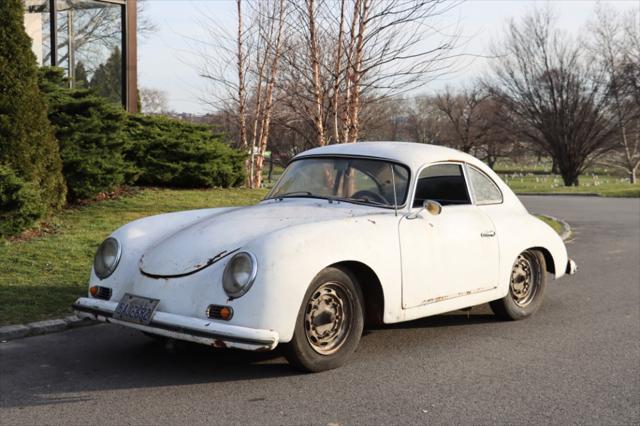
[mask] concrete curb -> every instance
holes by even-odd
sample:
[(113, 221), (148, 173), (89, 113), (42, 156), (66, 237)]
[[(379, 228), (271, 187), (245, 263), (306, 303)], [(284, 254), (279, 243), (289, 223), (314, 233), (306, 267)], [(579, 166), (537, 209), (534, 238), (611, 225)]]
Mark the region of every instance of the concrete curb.
[(12, 325), (0, 327), (0, 342), (4, 342), (20, 338), (59, 332), (67, 329), (96, 324), (98, 322), (80, 318), (75, 315), (71, 315), (62, 319), (55, 319), (16, 325)]
[(573, 232), (571, 227), (566, 221), (547, 215), (543, 214), (537, 214), (553, 221), (560, 223), (562, 227), (562, 232), (561, 230), (560, 236), (563, 241), (566, 241), (572, 236)]

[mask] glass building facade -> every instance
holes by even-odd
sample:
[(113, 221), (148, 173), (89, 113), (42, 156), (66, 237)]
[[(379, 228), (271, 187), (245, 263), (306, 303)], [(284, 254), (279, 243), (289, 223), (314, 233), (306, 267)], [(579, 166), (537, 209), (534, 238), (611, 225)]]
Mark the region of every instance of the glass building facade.
[(136, 40), (136, 0), (25, 0), (25, 27), (33, 42), (33, 50), (41, 66), (56, 66), (64, 69), (71, 87), (89, 87), (101, 95), (113, 101), (122, 103), (126, 109), (133, 112), (137, 111)]

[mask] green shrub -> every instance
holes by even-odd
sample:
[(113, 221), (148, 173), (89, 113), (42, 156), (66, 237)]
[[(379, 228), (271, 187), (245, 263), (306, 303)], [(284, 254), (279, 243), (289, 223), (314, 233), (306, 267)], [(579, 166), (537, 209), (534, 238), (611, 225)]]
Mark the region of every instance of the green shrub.
[(128, 156), (138, 169), (139, 173), (137, 183), (143, 185), (178, 187), (187, 188), (214, 187), (228, 187), (240, 185), (244, 179), (244, 155), (221, 142), (219, 135), (214, 135), (209, 127), (184, 122), (160, 116), (130, 115), (127, 126), (127, 132), (131, 145)]
[(38, 188), (33, 182), (26, 182), (15, 174), (11, 167), (0, 165), (0, 236), (6, 236), (11, 235), (31, 226), (45, 213), (45, 207), (42, 202)]
[(127, 136), (124, 131), (127, 115), (121, 106), (95, 94), (91, 90), (66, 88), (62, 69), (46, 67), (41, 69), (40, 76), (41, 89), (48, 95), (49, 105), (49, 118), (55, 129), (55, 135), (59, 142), (64, 174), (68, 187), (69, 199), (74, 200), (90, 199), (102, 192), (107, 192), (123, 184), (131, 172), (131, 164), (125, 160), (124, 153), (128, 148)]
[[(26, 33), (23, 22), (24, 6), (22, 0), (2, 0), (0, 4), (0, 164), (6, 165), (3, 169), (4, 179), (13, 183), (6, 188), (13, 188), (11, 193), (0, 193), (0, 197), (6, 202), (11, 214), (3, 212), (2, 230), (16, 231), (37, 219), (36, 215), (42, 215), (63, 205), (65, 201), (65, 187), (59, 151), (52, 128), (47, 118), (47, 105), (38, 87), (36, 58), (31, 49), (31, 40)], [(12, 169), (13, 178), (9, 178), (7, 166)], [(13, 223), (4, 223), (13, 220), (17, 221)], [(16, 189), (18, 185), (23, 189)]]

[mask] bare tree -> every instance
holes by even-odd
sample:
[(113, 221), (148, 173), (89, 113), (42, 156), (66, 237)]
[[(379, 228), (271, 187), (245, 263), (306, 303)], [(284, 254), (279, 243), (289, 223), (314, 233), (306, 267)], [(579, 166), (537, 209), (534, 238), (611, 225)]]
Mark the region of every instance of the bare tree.
[(446, 144), (457, 148), (467, 153), (471, 152), (473, 148), (481, 143), (487, 131), (487, 127), (483, 124), (482, 107), (489, 96), (479, 87), (465, 88), (456, 94), (449, 88), (445, 89), (444, 93), (437, 95), (435, 100), (435, 104), (442, 114), (446, 122), (441, 140)]
[[(278, 75), (283, 42), (285, 7), (285, 0), (279, 0), (273, 8), (266, 2), (260, 3), (261, 7), (266, 4), (265, 13), (258, 13), (259, 38), (264, 42), (263, 59), (260, 64), (266, 65), (264, 87), (264, 105), (255, 111), (255, 116), (260, 118), (258, 138), (254, 138), (252, 149), (252, 169), (250, 187), (255, 188), (260, 187), (262, 183), (262, 173), (264, 162), (264, 155), (268, 145), (270, 127), (274, 104), (274, 90)], [(260, 77), (257, 92), (262, 93), (261, 83), (263, 78)], [(260, 56), (260, 50), (257, 55)]]
[[(423, 85), (449, 71), (454, 57), (453, 51), (460, 35), (456, 28), (448, 31), (440, 27), (439, 18), (456, 7), (458, 3), (435, 0), (391, 0), (383, 2), (374, 2), (370, 0), (353, 0), (350, 29), (346, 34), (345, 51), (345, 83), (343, 117), (343, 124), (346, 130), (342, 142), (355, 142), (358, 138), (360, 127), (359, 115), (361, 110), (363, 96), (369, 101), (405, 93)], [(427, 45), (423, 40), (433, 40), (433, 44)]]
[(442, 114), (435, 105), (435, 101), (433, 97), (423, 95), (412, 98), (408, 108), (407, 119), (407, 127), (408, 131), (411, 136), (411, 140), (419, 143), (438, 144), (440, 140), (441, 130)]
[(474, 155), (482, 159), (490, 168), (494, 169), (496, 163), (500, 158), (511, 157), (518, 151), (518, 141), (512, 129), (509, 124), (513, 120), (504, 120), (504, 117), (510, 116), (510, 112), (505, 109), (504, 105), (489, 96), (488, 98), (484, 99), (480, 106), (478, 127), (482, 136), (474, 148)]
[(458, 4), (435, 0), (391, 0), (380, 2), (369, 0), (343, 0), (339, 2), (324, 0), (305, 0), (304, 4), (290, 0), (293, 13), (288, 23), (287, 51), (284, 55), (285, 70), (280, 89), (291, 110), (307, 127), (309, 118), (316, 134), (315, 145), (323, 145), (329, 142), (354, 142), (359, 138), (364, 104), (393, 97), (414, 89), (447, 71), (454, 57), (452, 53), (458, 34), (455, 28), (449, 33), (442, 30), (439, 18)]
[(166, 92), (158, 89), (143, 87), (139, 88), (139, 94), (143, 113), (148, 114), (163, 114), (168, 112), (168, 104)]
[(286, 5), (285, 0), (253, 1), (236, 0), (237, 24), (235, 34), (226, 34), (211, 16), (208, 20), (207, 25), (212, 42), (200, 42), (200, 74), (211, 81), (214, 90), (202, 99), (219, 111), (224, 111), (226, 115), (234, 115), (234, 128), (229, 133), (237, 135), (236, 146), (248, 153), (246, 186), (253, 188), (261, 186), (264, 157), (268, 145), (270, 128), (274, 109), (274, 94), (278, 76), (283, 43)]
[(589, 25), (588, 39), (584, 42), (591, 54), (594, 61), (602, 67), (603, 84), (608, 88), (610, 98), (609, 107), (617, 129), (615, 137), (617, 149), (612, 158), (602, 162), (621, 168), (628, 174), (631, 183), (637, 183), (637, 171), (640, 166), (640, 105), (638, 91), (640, 80), (640, 9), (632, 9), (623, 14), (612, 9), (599, 5), (596, 10), (595, 18)]
[(604, 153), (611, 149), (611, 139), (616, 129), (607, 113), (608, 99), (606, 91), (602, 90), (596, 69), (582, 55), (582, 49), (557, 29), (551, 11), (537, 9), (517, 22), (513, 20), (509, 23), (503, 42), (494, 47), (494, 55), (500, 58), (492, 66), (492, 77), (489, 81), (490, 92), (510, 114), (503, 118), (508, 120), (519, 136), (538, 146), (555, 159), (566, 186), (578, 185), (579, 176), (591, 163)]

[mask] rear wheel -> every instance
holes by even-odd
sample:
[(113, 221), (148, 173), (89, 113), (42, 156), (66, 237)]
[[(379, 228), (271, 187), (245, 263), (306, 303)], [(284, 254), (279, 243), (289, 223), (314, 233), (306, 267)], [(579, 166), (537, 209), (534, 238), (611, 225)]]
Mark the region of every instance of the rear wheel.
[(546, 265), (544, 256), (539, 251), (533, 250), (527, 250), (518, 255), (511, 272), (508, 294), (502, 299), (491, 302), (490, 306), (493, 311), (499, 318), (507, 320), (518, 320), (526, 318), (534, 314), (541, 306), (546, 286)]
[(290, 363), (298, 369), (309, 372), (316, 372), (336, 368), (344, 364), (356, 349), (363, 331), (364, 321), (363, 295), (360, 288), (352, 277), (340, 269), (329, 267), (320, 272), (314, 279), (306, 293), (297, 317), (293, 338), (285, 347), (285, 354)]

